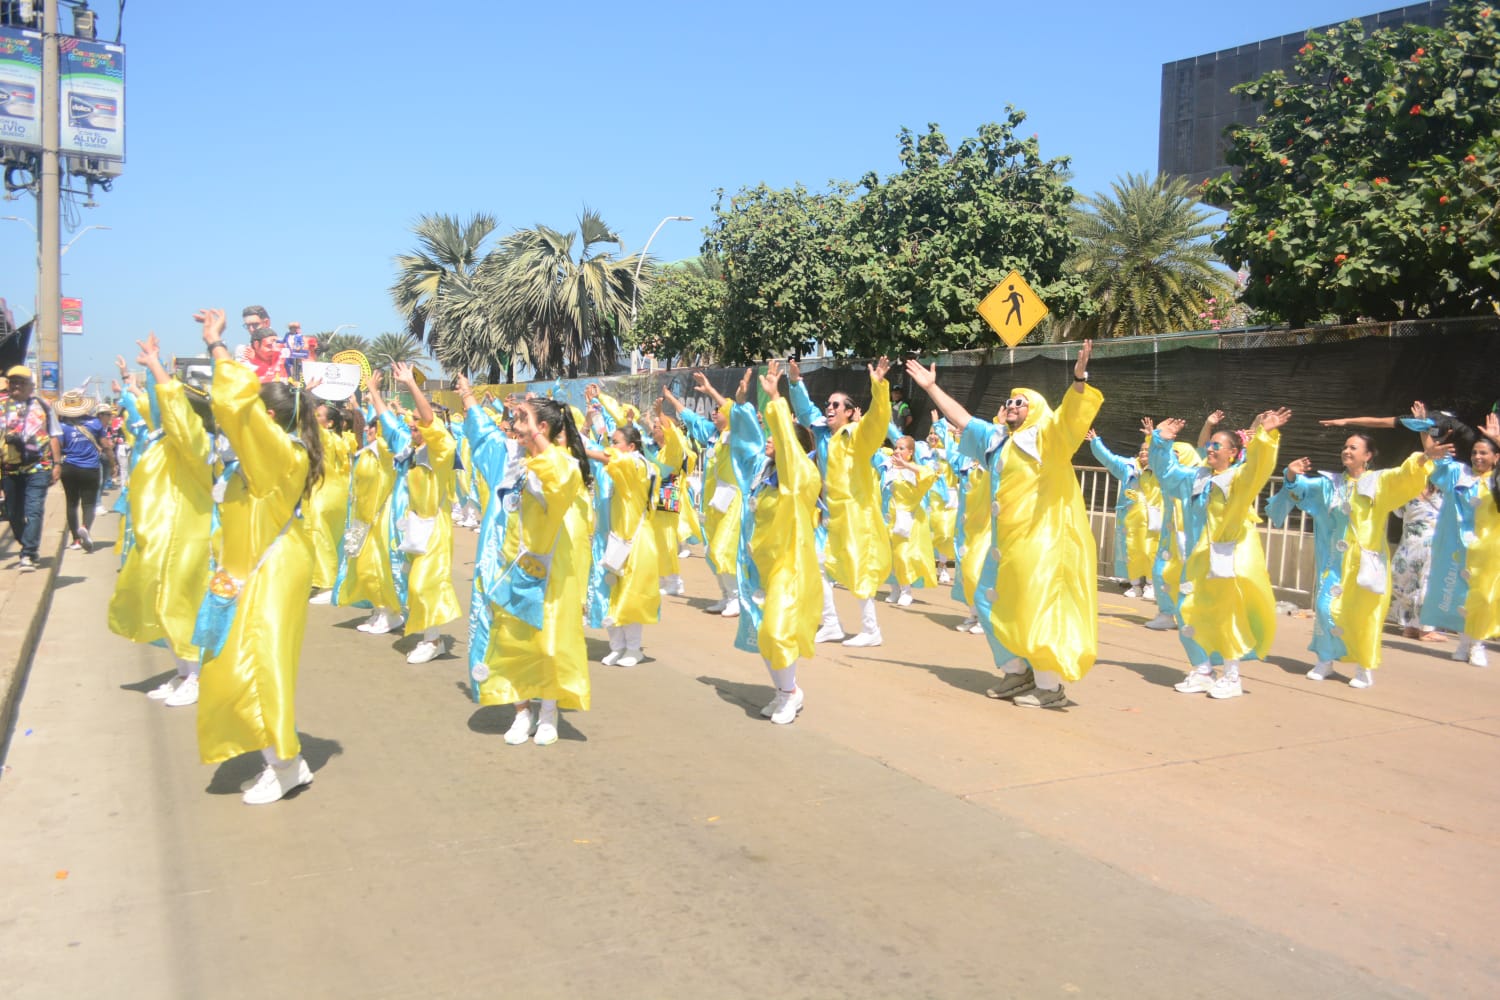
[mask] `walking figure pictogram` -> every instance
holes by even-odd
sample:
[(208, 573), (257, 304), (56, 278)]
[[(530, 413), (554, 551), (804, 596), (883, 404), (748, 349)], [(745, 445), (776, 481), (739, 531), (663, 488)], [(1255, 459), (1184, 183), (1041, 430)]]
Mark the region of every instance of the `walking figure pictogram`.
[(1009, 292), (1005, 299), (1010, 303), (1010, 308), (1005, 318), (1003, 325), (1008, 325), (1013, 315), (1018, 325), (1023, 325), (1021, 310), (1021, 304), (1023, 300), (1023, 296), (1015, 290), (1015, 285), (1008, 286)]

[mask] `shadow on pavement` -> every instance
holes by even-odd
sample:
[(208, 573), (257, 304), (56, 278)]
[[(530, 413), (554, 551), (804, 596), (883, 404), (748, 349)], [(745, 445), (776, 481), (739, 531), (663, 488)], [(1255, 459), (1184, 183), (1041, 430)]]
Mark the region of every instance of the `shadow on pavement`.
[(54, 578), (53, 585), (54, 589), (61, 589), (71, 585), (82, 582), (87, 578), (79, 576), (69, 576), (59, 575)]
[(1187, 669), (1185, 660), (1182, 666), (1171, 666), (1154, 663), (1136, 663), (1119, 660), (1101, 660), (1095, 666), (1105, 665), (1118, 666), (1137, 674), (1152, 685), (1171, 688), (1182, 679)]
[[(510, 705), (481, 706), (469, 717), (468, 728), (473, 732), (484, 735), (502, 736), (509, 728), (515, 718), (515, 708)], [(558, 721), (559, 740), (565, 741), (588, 742), (588, 737), (570, 723), (568, 713), (560, 710)]]
[[(263, 757), (259, 751), (238, 756), (218, 765), (205, 791), (217, 795), (242, 794), (240, 786), (243, 782), (256, 776), (265, 766)], [(342, 744), (337, 741), (312, 736), (298, 731), (302, 755), (313, 772), (317, 774), (335, 757), (343, 753)]]
[(175, 669), (171, 669), (134, 683), (120, 685), (121, 690), (145, 693), (155, 689), (177, 674)]
[[(929, 663), (921, 663), (874, 657), (886, 663), (915, 668), (928, 672), (938, 679), (958, 689), (982, 695), (986, 689), (994, 686), (999, 676), (998, 671), (991, 669), (981, 669), (962, 667), (947, 667)], [(975, 650), (978, 655), (988, 658), (989, 652), (987, 646)]]
[(771, 685), (767, 684), (747, 684), (704, 675), (697, 678), (700, 683), (710, 686), (723, 701), (742, 709), (747, 717), (759, 720), (761, 707), (771, 696)]

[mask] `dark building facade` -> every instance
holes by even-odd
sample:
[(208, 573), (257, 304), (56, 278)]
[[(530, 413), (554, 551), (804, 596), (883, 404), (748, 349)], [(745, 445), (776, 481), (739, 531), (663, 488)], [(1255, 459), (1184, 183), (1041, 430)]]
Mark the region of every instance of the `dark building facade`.
[[(1232, 125), (1252, 124), (1260, 110), (1254, 102), (1231, 92), (1231, 88), (1277, 69), (1292, 73), (1295, 56), (1311, 31), (1327, 30), (1327, 25), (1162, 65), (1158, 168), (1161, 173), (1186, 177), (1195, 184), (1226, 172), (1224, 130)], [(1449, 4), (1448, 0), (1436, 0), (1360, 17), (1367, 31), (1404, 24), (1442, 25)]]

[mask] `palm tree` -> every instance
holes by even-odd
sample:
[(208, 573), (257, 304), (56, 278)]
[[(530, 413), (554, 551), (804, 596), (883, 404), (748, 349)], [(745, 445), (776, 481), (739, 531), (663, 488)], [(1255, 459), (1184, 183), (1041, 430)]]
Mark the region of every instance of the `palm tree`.
[(445, 335), (456, 323), (446, 307), (450, 296), (467, 288), (480, 261), (480, 247), (496, 226), (493, 216), (477, 212), (465, 223), (446, 215), (421, 216), (413, 230), (421, 247), (416, 252), (397, 256), (394, 260), (398, 273), (396, 282), (390, 289), (396, 309), (406, 319), (406, 333), (434, 349), (440, 345)]
[(425, 355), (422, 344), (408, 333), (398, 333), (384, 332), (370, 341), (365, 352), (372, 368), (388, 372), (392, 365), (399, 362), (409, 363), (416, 368), (425, 371), (423, 362)]
[(1213, 255), (1208, 240), (1217, 228), (1185, 179), (1161, 175), (1149, 180), (1143, 175), (1130, 174), (1112, 184), (1113, 197), (1101, 194), (1083, 200), (1084, 207), (1073, 210), (1072, 228), (1079, 245), (1070, 266), (1085, 278), (1097, 313), (1068, 323), (1068, 336), (1111, 337), (1199, 329), (1209, 299), (1232, 297), (1236, 287), (1232, 276)]
[(369, 357), (369, 343), (364, 337), (350, 333), (342, 333), (336, 334), (327, 333), (318, 335), (318, 351), (320, 358), (330, 359), (336, 354), (349, 350), (357, 350)]
[[(519, 230), (502, 239), (499, 248), (482, 262), (478, 276), (482, 294), (494, 294), (495, 310), (490, 319), (496, 336), (513, 340), (525, 339), (538, 379), (610, 371), (616, 365), (618, 334), (630, 321), (630, 306), (639, 254), (620, 258), (598, 247), (608, 243), (624, 249), (621, 239), (596, 213), (586, 209), (580, 217), (577, 231), (565, 234), (544, 226)], [(581, 244), (576, 260), (573, 255), (575, 244)], [(641, 290), (647, 285), (643, 272)]]

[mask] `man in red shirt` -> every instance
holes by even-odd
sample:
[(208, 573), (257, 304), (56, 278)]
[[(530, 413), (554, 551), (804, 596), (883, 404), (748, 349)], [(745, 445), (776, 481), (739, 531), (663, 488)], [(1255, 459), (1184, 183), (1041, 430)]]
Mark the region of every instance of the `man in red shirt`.
[(245, 308), (242, 315), (244, 327), (252, 339), (248, 349), (242, 349), (238, 360), (254, 369), (261, 383), (287, 378), (286, 351), (270, 323), (268, 313), (262, 306), (252, 305)]

